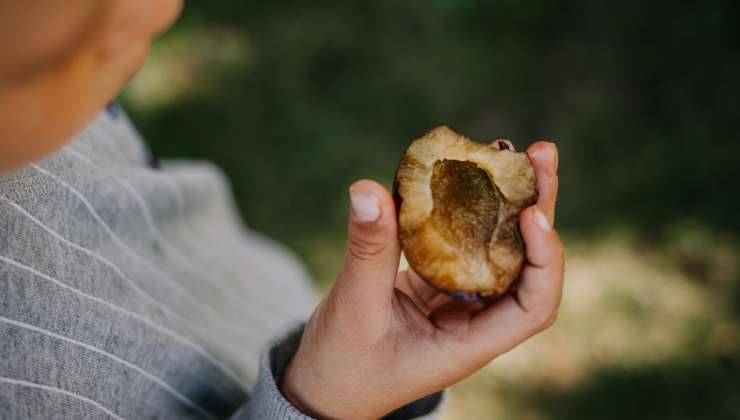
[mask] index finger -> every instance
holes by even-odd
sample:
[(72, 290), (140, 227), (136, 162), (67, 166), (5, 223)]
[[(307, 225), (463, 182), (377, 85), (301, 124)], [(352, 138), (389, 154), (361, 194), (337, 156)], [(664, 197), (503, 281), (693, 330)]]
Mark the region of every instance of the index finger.
[(556, 202), (558, 189), (558, 178), (557, 174), (558, 162), (559, 157), (557, 148), (554, 143), (546, 141), (538, 141), (530, 146), (527, 151), (529, 157), (535, 172), (539, 197), (536, 204), (545, 214), (551, 225), (554, 223)]
[(564, 261), (563, 247), (557, 234), (545, 219), (544, 214), (535, 205), (524, 211), (521, 217), (522, 236), (527, 246), (527, 263), (522, 272), (518, 289), (474, 314), (470, 321), (471, 340), (472, 348), (471, 354), (477, 354), (482, 360), (491, 359), (511, 349), (526, 339), (550, 325), (557, 314), (563, 287)]

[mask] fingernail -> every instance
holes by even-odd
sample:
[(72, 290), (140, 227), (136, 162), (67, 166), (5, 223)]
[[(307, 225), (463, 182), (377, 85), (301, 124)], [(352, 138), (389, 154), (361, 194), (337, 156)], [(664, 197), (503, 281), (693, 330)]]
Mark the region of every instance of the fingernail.
[(548, 233), (552, 228), (544, 213), (537, 207), (535, 205), (534, 210), (534, 220), (540, 229)]
[(545, 165), (545, 172), (548, 176), (552, 176), (557, 170), (557, 153), (552, 153), (550, 149), (541, 147), (534, 150), (531, 154), (531, 158), (542, 161), (543, 160), (549, 160), (551, 163), (551, 167), (547, 167), (550, 165)]
[(549, 154), (548, 150), (541, 147), (537, 147), (532, 153), (532, 157), (539, 159), (543, 157), (545, 154)]
[(350, 190), (350, 200), (352, 213), (359, 222), (366, 222), (375, 221), (379, 218), (381, 213), (378, 198), (371, 192), (364, 190), (355, 190), (357, 191)]

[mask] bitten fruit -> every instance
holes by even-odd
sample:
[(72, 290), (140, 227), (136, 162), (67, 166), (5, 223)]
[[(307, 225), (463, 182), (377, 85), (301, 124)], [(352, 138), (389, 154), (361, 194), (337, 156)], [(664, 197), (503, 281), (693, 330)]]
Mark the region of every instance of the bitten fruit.
[(520, 212), (537, 200), (536, 178), (527, 154), (492, 147), (472, 140), (444, 125), (430, 131), (409, 146), (397, 170), (393, 186), (398, 214), (400, 240), (406, 257), (411, 267), (430, 284), (455, 296), (470, 300), (476, 300), (505, 293), (518, 276), (525, 260), (525, 249), (519, 233), (518, 222)]

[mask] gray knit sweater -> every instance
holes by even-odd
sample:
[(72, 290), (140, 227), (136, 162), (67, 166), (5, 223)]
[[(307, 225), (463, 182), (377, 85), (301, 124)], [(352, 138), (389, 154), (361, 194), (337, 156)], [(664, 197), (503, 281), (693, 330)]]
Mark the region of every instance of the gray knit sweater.
[[(222, 174), (210, 163), (173, 161), (153, 166), (146, 147), (122, 112), (103, 111), (73, 141), (56, 154), (17, 171), (0, 176), (0, 419), (306, 419), (280, 395), (276, 385), (283, 369), (294, 353), (301, 333), (299, 326), (316, 303), (305, 271), (288, 250), (241, 225)], [(434, 417), (440, 400), (437, 395), (407, 406), (394, 418)]]

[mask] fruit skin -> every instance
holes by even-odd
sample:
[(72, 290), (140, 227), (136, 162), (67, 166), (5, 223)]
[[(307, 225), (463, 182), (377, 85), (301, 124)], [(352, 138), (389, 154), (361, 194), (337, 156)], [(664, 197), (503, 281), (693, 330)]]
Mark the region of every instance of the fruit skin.
[(534, 203), (537, 198), (535, 174), (527, 155), (507, 150), (498, 150), (470, 139), (445, 126), (434, 129), (412, 142), (398, 166), (393, 183), (393, 192), (399, 224), (399, 238), (410, 266), (429, 283), (457, 298), (474, 301), (492, 298), (505, 293), (518, 276), (525, 259), (525, 250), (519, 234), (518, 221), (521, 210)]

